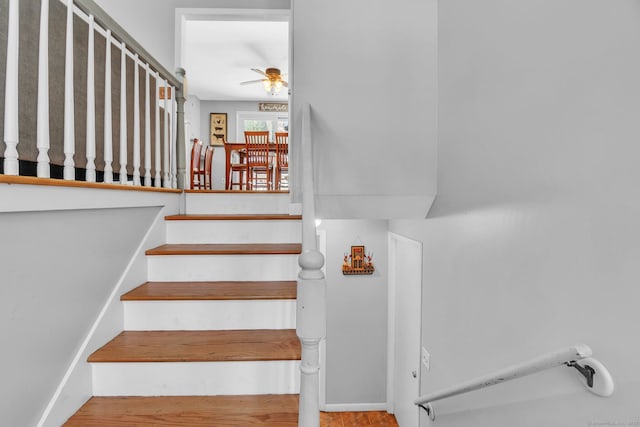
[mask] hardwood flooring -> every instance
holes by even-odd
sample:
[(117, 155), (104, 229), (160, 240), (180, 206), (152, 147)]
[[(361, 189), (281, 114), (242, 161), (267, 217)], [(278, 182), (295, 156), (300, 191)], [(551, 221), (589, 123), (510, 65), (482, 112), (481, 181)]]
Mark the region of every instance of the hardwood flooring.
[(266, 255), (289, 254), (301, 254), (301, 244), (293, 243), (263, 243), (261, 244), (165, 244), (146, 251), (145, 255)]
[[(183, 396), (161, 397), (94, 397), (88, 400), (83, 407), (65, 423), (64, 427), (146, 427), (150, 426), (165, 427), (202, 427), (206, 426), (227, 427), (261, 426), (280, 427), (297, 427), (298, 407), (298, 395), (258, 395), (256, 396)], [(321, 427), (399, 427), (394, 416), (383, 411), (374, 412), (347, 412), (321, 413)]]
[(372, 411), (370, 412), (321, 412), (320, 423), (320, 427), (398, 427), (398, 424), (393, 414), (390, 414), (385, 411)]
[(245, 220), (302, 220), (302, 215), (276, 214), (183, 214), (181, 215), (170, 215), (165, 217), (165, 220), (171, 221), (190, 220)]
[(301, 356), (300, 343), (295, 330), (223, 330), (219, 331), (124, 331), (91, 355), (88, 360), (90, 363), (101, 362), (182, 362), (284, 360), (300, 360)]
[(147, 282), (120, 297), (122, 301), (148, 301), (171, 300), (260, 300), (283, 299), (296, 299), (297, 291), (297, 281), (280, 281), (262, 282), (250, 281), (246, 282), (238, 281), (227, 281), (225, 282)]

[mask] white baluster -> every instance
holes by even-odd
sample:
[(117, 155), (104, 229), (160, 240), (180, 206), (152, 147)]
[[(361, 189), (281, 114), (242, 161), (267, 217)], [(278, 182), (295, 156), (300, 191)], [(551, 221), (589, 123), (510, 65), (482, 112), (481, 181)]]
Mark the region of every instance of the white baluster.
[(175, 145), (176, 138), (175, 131), (175, 115), (176, 109), (174, 104), (175, 96), (176, 92), (174, 87), (170, 87), (172, 95), (169, 105), (169, 126), (170, 142), (169, 146), (170, 154), (170, 159), (171, 165), (170, 170), (171, 188), (176, 188), (177, 186), (176, 160)]
[(163, 177), (164, 181), (163, 186), (165, 188), (171, 188), (170, 172), (169, 149), (170, 142), (169, 141), (169, 123), (170, 117), (168, 113), (168, 87), (167, 80), (164, 80), (165, 97), (164, 100), (164, 152)]
[(122, 42), (121, 49), (121, 82), (120, 105), (120, 171), (119, 176), (121, 184), (127, 184), (128, 179), (127, 176), (127, 114), (126, 91), (126, 45)]
[(160, 118), (159, 109), (160, 101), (159, 96), (160, 80), (160, 76), (157, 71), (155, 74), (156, 87), (155, 85), (155, 97), (156, 101), (155, 106), (155, 170), (154, 187), (161, 187), (161, 149), (160, 126)]
[(94, 16), (89, 14), (88, 51), (87, 74), (87, 107), (86, 130), (86, 156), (87, 160), (86, 169), (86, 176), (85, 180), (88, 182), (96, 182), (96, 168), (95, 164), (96, 152), (95, 117), (95, 75), (94, 71), (95, 67), (94, 52)]
[(49, 71), (48, 64), (49, 60), (48, 49), (49, 0), (41, 0), (40, 30), (39, 41), (38, 93), (37, 118), (37, 146), (38, 150), (37, 163), (37, 177), (50, 178), (50, 160), (48, 154), (50, 146), (49, 111)]
[(112, 168), (113, 154), (112, 119), (112, 100), (111, 93), (112, 89), (111, 82), (111, 30), (107, 30), (106, 35), (105, 73), (104, 124), (104, 158), (105, 162), (104, 171), (104, 183), (113, 183), (113, 170)]
[(74, 89), (74, 73), (73, 40), (73, 0), (67, 0), (66, 40), (65, 63), (65, 86), (64, 121), (64, 156), (65, 154), (63, 176), (65, 180), (75, 180), (75, 166), (73, 158), (75, 151), (75, 134)]
[(151, 186), (151, 141), (150, 112), (151, 108), (150, 101), (150, 68), (148, 62), (146, 65), (145, 94), (145, 166), (144, 185), (147, 187)]
[(133, 125), (134, 129), (133, 144), (133, 186), (141, 186), (140, 173), (140, 167), (141, 163), (140, 156), (140, 107), (139, 103), (140, 99), (139, 92), (139, 67), (138, 60), (139, 62), (138, 54), (135, 54), (134, 61), (134, 121)]
[(6, 147), (4, 155), (4, 174), (9, 175), (19, 175), (19, 165), (17, 147), (19, 140), (19, 96), (18, 92), (19, 70), (19, 0), (10, 0), (9, 7), (8, 32), (7, 37), (7, 55), (6, 68), (4, 122), (4, 139)]

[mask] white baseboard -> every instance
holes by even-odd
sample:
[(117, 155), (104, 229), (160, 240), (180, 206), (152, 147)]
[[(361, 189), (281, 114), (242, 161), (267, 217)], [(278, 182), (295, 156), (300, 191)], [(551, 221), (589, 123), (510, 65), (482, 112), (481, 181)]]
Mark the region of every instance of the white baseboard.
[(375, 411), (387, 411), (387, 402), (381, 403), (362, 403), (330, 404), (328, 403), (324, 405), (324, 412), (352, 412)]

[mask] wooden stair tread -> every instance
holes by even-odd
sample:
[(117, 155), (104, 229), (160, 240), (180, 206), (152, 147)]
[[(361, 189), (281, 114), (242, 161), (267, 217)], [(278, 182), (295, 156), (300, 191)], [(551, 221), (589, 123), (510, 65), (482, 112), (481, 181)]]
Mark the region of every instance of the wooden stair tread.
[(297, 281), (218, 281), (216, 282), (147, 282), (125, 294), (120, 297), (121, 301), (150, 301), (193, 300), (262, 300), (285, 299), (296, 299), (297, 293)]
[(92, 397), (63, 425), (67, 427), (98, 427), (111, 426), (115, 427), (170, 426), (254, 426), (297, 426), (298, 416), (298, 395), (283, 395), (221, 396), (172, 396), (150, 397)]
[(92, 363), (99, 362), (196, 362), (241, 361), (290, 360), (300, 360), (301, 355), (300, 344), (294, 329), (289, 330), (232, 330), (210, 331), (125, 331), (89, 356), (88, 361)]
[(291, 254), (301, 254), (301, 244), (295, 243), (265, 243), (237, 244), (233, 244), (164, 244), (152, 249), (145, 251), (146, 255), (264, 255)]
[(185, 214), (183, 215), (173, 215), (165, 216), (165, 220), (172, 221), (210, 220), (260, 220), (258, 221), (267, 220), (302, 220), (302, 215), (276, 214)]

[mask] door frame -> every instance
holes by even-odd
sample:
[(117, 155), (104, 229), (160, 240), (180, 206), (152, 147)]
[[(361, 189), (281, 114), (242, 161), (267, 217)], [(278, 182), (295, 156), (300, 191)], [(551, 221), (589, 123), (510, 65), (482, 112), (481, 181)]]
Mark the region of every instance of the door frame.
[[(397, 253), (395, 249), (398, 242), (410, 244), (420, 251), (421, 259), (423, 254), (422, 242), (392, 232), (388, 232), (388, 251), (389, 269), (388, 292), (387, 353), (387, 411), (391, 413), (395, 412), (394, 404), (395, 368), (395, 347), (396, 341), (395, 337), (396, 315), (396, 292), (398, 288), (398, 281), (395, 268), (397, 264)], [(420, 296), (420, 341), (422, 334), (422, 287), (421, 285)], [(418, 387), (421, 388), (421, 365), (419, 362), (418, 369)], [(420, 282), (422, 283), (423, 276), (422, 271), (423, 262), (420, 265)], [(420, 352), (421, 341), (418, 347)]]

